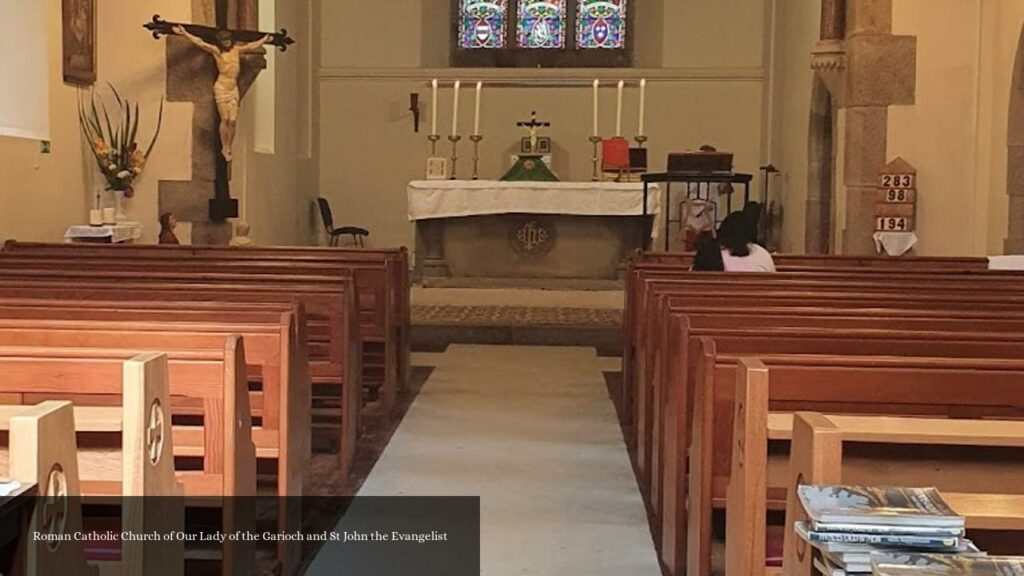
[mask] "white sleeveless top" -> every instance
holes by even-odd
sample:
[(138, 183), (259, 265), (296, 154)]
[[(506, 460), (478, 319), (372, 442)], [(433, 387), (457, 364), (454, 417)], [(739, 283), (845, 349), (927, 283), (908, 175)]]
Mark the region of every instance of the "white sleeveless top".
[(731, 255), (727, 248), (722, 250), (722, 257), (725, 271), (730, 272), (775, 272), (776, 268), (771, 254), (765, 249), (759, 245), (755, 244), (749, 244), (750, 254), (744, 257), (738, 257)]

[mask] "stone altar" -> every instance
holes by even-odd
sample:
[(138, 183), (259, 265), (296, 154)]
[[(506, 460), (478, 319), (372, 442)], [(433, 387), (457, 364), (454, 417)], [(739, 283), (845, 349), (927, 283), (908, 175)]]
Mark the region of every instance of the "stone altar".
[(659, 227), (653, 224), (660, 214), (659, 194), (648, 195), (647, 216), (643, 216), (643, 185), (638, 183), (451, 181), (413, 181), (408, 186), (409, 219), (416, 223), (416, 274), (426, 286), (479, 285), (496, 284), (519, 285), (569, 284), (582, 286), (615, 283), (623, 277), (627, 260), (635, 250), (648, 248)]

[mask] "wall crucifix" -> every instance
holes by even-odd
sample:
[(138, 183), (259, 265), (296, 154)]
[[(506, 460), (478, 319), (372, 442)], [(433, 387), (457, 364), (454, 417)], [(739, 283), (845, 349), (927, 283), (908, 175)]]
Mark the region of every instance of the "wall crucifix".
[(183, 37), (196, 47), (213, 57), (218, 73), (212, 88), (212, 94), (219, 117), (219, 125), (217, 130), (219, 154), (217, 160), (215, 195), (210, 202), (210, 219), (217, 222), (238, 216), (237, 200), (231, 199), (229, 187), (230, 172), (242, 92), (239, 87), (239, 77), (242, 71), (242, 55), (259, 51), (266, 45), (275, 46), (284, 51), (295, 42), (284, 29), (274, 34), (248, 30), (236, 30), (165, 21), (156, 14), (151, 21), (143, 26), (157, 39), (166, 36), (175, 35)]

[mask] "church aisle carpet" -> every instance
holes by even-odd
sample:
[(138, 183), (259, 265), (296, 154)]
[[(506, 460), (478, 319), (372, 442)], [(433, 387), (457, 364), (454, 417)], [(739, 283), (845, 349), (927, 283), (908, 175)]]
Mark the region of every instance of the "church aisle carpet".
[(582, 327), (605, 326), (620, 327), (622, 322), (622, 310), (609, 309), (561, 307), (484, 306), (433, 305), (435, 306), (414, 305), (412, 311), (412, 325), (437, 325), (538, 326), (549, 325)]
[[(482, 574), (486, 576), (621, 576), (660, 575), (643, 504), (635, 482), (613, 405), (607, 394), (599, 360), (592, 348), (453, 345), (439, 358), (437, 365), (360, 491), (360, 495), (481, 496)], [(318, 576), (339, 573), (329, 546), (322, 549), (307, 574)]]

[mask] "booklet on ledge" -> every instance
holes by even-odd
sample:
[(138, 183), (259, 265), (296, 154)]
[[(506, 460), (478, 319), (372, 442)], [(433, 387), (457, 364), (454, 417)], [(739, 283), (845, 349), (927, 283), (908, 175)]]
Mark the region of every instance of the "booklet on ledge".
[(953, 511), (935, 488), (877, 487), (847, 486), (801, 485), (798, 490), (800, 499), (811, 520), (811, 526), (834, 524), (864, 524), (878, 526), (895, 525), (928, 528), (943, 528), (964, 529), (964, 519)]

